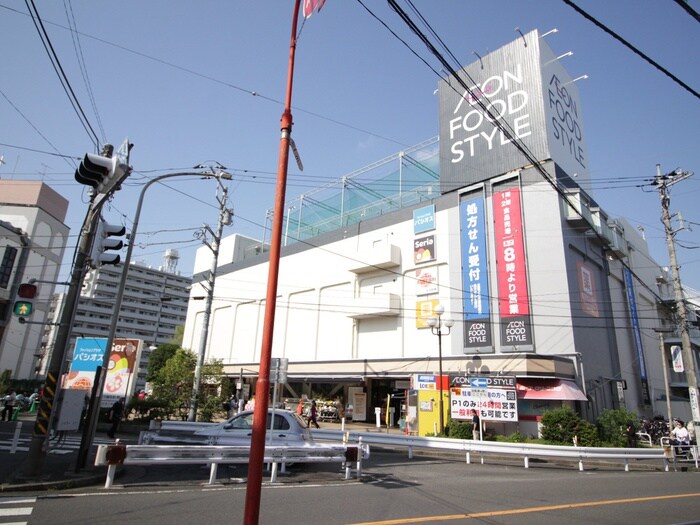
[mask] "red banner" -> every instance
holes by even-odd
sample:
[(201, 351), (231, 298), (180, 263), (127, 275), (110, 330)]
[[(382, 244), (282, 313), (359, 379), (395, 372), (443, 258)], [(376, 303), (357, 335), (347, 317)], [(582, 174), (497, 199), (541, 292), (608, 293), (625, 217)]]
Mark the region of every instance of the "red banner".
[(501, 343), (504, 347), (532, 344), (532, 336), (529, 306), (529, 297), (522, 225), (521, 194), (518, 186), (493, 193), (494, 232), (498, 282)]

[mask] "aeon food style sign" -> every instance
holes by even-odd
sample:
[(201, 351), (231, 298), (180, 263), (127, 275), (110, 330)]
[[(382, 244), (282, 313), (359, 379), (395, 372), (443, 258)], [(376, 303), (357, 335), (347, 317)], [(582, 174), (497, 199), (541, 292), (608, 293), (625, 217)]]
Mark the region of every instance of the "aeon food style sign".
[(533, 31), (468, 66), (439, 83), (441, 188), (443, 192), (452, 191), (530, 165), (531, 161), (512, 143), (516, 140), (523, 143), (536, 160), (552, 159), (570, 176), (578, 175), (578, 182), (587, 177), (585, 140), (577, 88), (545, 42)]

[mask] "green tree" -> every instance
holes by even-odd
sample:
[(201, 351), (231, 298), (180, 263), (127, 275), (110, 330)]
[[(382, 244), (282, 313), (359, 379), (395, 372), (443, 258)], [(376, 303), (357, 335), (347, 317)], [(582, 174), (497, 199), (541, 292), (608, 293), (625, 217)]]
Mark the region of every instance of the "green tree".
[[(177, 348), (172, 356), (154, 373), (151, 382), (153, 389), (151, 400), (162, 412), (163, 417), (183, 417), (188, 413), (191, 400), (197, 355), (189, 350)], [(201, 372), (198, 405), (198, 421), (209, 421), (223, 414), (225, 396), (230, 396), (230, 387), (224, 376), (223, 365), (220, 360), (214, 360), (205, 363)]]
[(180, 348), (178, 344), (164, 344), (158, 345), (156, 349), (150, 353), (148, 363), (146, 381), (154, 381), (158, 372), (166, 363), (169, 359), (175, 355), (176, 351)]
[(196, 355), (189, 350), (178, 348), (175, 352), (155, 374), (151, 382), (153, 391), (152, 397), (163, 403), (167, 410), (167, 416), (182, 416), (187, 413), (190, 401), (196, 360)]

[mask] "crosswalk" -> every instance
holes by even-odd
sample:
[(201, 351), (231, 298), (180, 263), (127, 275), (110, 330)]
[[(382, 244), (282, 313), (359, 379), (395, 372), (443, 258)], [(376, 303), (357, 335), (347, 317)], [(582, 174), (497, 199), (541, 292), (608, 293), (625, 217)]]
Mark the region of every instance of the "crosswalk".
[(32, 512), (37, 499), (36, 497), (0, 497), (0, 525), (26, 525)]
[[(49, 453), (59, 455), (72, 453), (80, 448), (81, 439), (81, 435), (74, 434), (49, 440)], [(16, 443), (11, 439), (0, 439), (0, 451), (9, 452), (13, 450), (17, 453), (26, 452), (29, 450), (29, 445), (32, 439), (30, 435), (26, 435), (19, 438)], [(93, 445), (106, 444), (113, 444), (115, 440), (104, 436), (94, 436)]]

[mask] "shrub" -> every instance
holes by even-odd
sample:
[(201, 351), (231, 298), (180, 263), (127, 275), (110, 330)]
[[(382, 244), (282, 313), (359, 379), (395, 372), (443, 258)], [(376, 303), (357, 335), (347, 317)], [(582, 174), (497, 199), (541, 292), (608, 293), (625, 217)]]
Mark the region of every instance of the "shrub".
[(471, 422), (465, 422), (452, 420), (448, 423), (447, 430), (447, 436), (451, 438), (458, 439), (472, 439), (472, 426)]
[(623, 408), (619, 409), (604, 409), (602, 413), (598, 418), (596, 424), (599, 436), (602, 441), (616, 447), (627, 447), (626, 427), (628, 422), (635, 422), (639, 420), (637, 414), (630, 412)]
[(593, 424), (583, 420), (568, 407), (546, 411), (542, 417), (542, 437), (547, 441), (555, 444), (568, 445), (572, 445), (575, 435), (578, 439), (578, 444), (582, 446), (597, 446), (599, 443), (598, 433), (596, 428)]

